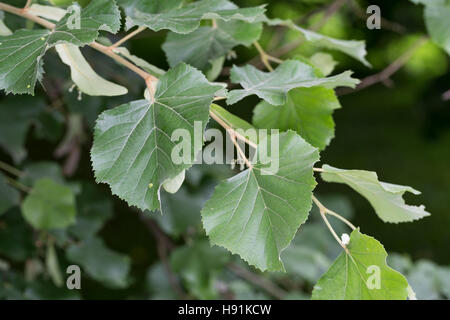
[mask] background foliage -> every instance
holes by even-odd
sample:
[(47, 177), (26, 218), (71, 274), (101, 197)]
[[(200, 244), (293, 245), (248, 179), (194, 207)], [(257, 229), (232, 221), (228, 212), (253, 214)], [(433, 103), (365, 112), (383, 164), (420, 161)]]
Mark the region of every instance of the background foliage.
[[(0, 216), (0, 298), (51, 299), (77, 298), (90, 299), (121, 298), (233, 298), (237, 299), (256, 298), (309, 299), (313, 285), (341, 251), (319, 220), (314, 208), (310, 216), (312, 222), (303, 227), (283, 256), (287, 273), (261, 273), (245, 264), (240, 258), (216, 247), (210, 247), (200, 222), (200, 210), (219, 180), (234, 174), (229, 167), (199, 165), (188, 171), (182, 190), (165, 201), (169, 214), (139, 213), (111, 194), (107, 186), (94, 184), (89, 153), (92, 143), (92, 128), (97, 117), (105, 108), (141, 98), (144, 86), (133, 73), (118, 68), (115, 62), (86, 47), (83, 52), (98, 73), (128, 88), (129, 95), (114, 98), (79, 96), (71, 87), (69, 69), (59, 61), (54, 50), (46, 57), (44, 87), (37, 86), (36, 97), (12, 96), (0, 97), (0, 160), (20, 168), (19, 179), (21, 185), (30, 187), (37, 182), (42, 193), (61, 192), (60, 212), (64, 212), (64, 219), (50, 226), (41, 220), (26, 224), (20, 212), (52, 208), (51, 203), (38, 203), (31, 200), (19, 207), (19, 194), (6, 181), (8, 175), (0, 175), (0, 203), (8, 210)], [(434, 215), (411, 224), (385, 225), (372, 212), (369, 203), (357, 194), (338, 184), (320, 184), (319, 197), (332, 209), (352, 218), (352, 222), (377, 239), (390, 251), (390, 265), (404, 274), (420, 299), (450, 298), (450, 253), (448, 246), (450, 172), (447, 167), (450, 156), (450, 104), (440, 98), (449, 87), (448, 56), (429, 40), (413, 53), (404, 67), (388, 82), (339, 97), (343, 108), (335, 112), (336, 137), (321, 157), (322, 162), (345, 168), (363, 168), (381, 173), (381, 177), (407, 185), (418, 186), (423, 193), (421, 200)], [(336, 72), (352, 69), (360, 79), (382, 70), (406, 51), (425, 31), (423, 8), (408, 1), (358, 1), (357, 6), (348, 4), (330, 17), (318, 31), (327, 35), (344, 39), (366, 39), (372, 69), (342, 54), (332, 52), (338, 63)], [(309, 28), (323, 20), (323, 9), (333, 1), (323, 0), (273, 1), (243, 0), (235, 2), (242, 7), (268, 3), (269, 17), (290, 18)], [(167, 33), (146, 31), (127, 43), (131, 52), (165, 70), (169, 67), (162, 46)], [(297, 39), (298, 33), (275, 28), (265, 33), (261, 42), (265, 48), (274, 49)], [(82, 291), (64, 290), (66, 266), (77, 263), (83, 267)], [(365, 25), (365, 7), (378, 3), (387, 22), (381, 30), (368, 30)], [(250, 122), (258, 99), (254, 96), (233, 106), (234, 113)], [(238, 47), (236, 60), (226, 62), (226, 66), (244, 64), (258, 54), (253, 48)], [(30, 23), (8, 14), (4, 20), (10, 28), (31, 27)], [(308, 44), (303, 44), (288, 54), (311, 54), (319, 50)], [(7, 1), (20, 7), (26, 1)], [(66, 228), (74, 218), (77, 223)], [(49, 230), (38, 232), (32, 227)]]

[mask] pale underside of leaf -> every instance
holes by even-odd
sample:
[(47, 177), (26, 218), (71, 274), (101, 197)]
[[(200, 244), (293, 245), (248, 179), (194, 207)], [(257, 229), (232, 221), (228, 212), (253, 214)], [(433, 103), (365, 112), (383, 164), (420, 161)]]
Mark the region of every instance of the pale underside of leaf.
[(349, 40), (343, 40), (337, 39), (330, 37), (305, 29), (298, 26), (290, 20), (272, 19), (265, 18), (265, 22), (271, 25), (283, 25), (300, 32), (303, 34), (306, 40), (319, 46), (328, 49), (340, 51), (358, 60), (366, 66), (371, 68), (371, 64), (366, 60), (367, 51), (366, 50), (365, 41)]
[(239, 67), (234, 66), (231, 72), (231, 81), (234, 83), (240, 83), (244, 90), (233, 90), (229, 92), (227, 99), (227, 104), (234, 104), (246, 97), (252, 95), (256, 95), (273, 105), (279, 106), (286, 103), (287, 93), (294, 88), (321, 86), (327, 88), (333, 88), (341, 86), (355, 87), (360, 81), (351, 77), (352, 71), (347, 71), (338, 75), (324, 78), (317, 77), (313, 67), (299, 61), (293, 60), (287, 60), (280, 65), (273, 72), (263, 72), (250, 65)]
[(128, 90), (124, 87), (106, 80), (98, 75), (92, 68), (86, 60), (77, 46), (70, 44), (61, 44), (56, 45), (56, 49), (62, 61), (71, 68), (71, 77), (81, 92), (93, 96), (115, 96), (127, 94)]
[(420, 194), (420, 192), (410, 187), (380, 182), (375, 172), (359, 170), (345, 170), (334, 168), (325, 164), (323, 167), (322, 178), (328, 182), (334, 182), (346, 184), (366, 198), (374, 208), (378, 216), (385, 222), (397, 223), (402, 222), (410, 222), (431, 215), (425, 209), (424, 205), (418, 206), (412, 206), (405, 203), (403, 196), (406, 191), (415, 194)]

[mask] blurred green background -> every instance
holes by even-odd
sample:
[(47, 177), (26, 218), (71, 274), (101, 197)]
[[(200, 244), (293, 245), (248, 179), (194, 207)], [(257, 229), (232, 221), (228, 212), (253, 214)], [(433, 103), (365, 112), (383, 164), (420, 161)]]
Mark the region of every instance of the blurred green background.
[[(319, 183), (318, 192), (325, 199), (329, 199), (332, 208), (340, 208), (342, 212), (353, 216), (352, 222), (381, 242), (389, 252), (399, 253), (393, 264), (415, 277), (423, 298), (444, 297), (433, 291), (434, 279), (427, 261), (414, 269), (406, 256), (415, 261), (426, 259), (443, 266), (450, 266), (450, 212), (450, 102), (441, 100), (442, 93), (450, 89), (449, 57), (430, 41), (416, 51), (403, 68), (393, 76), (389, 87), (381, 83), (364, 90), (339, 97), (343, 108), (335, 112), (336, 137), (322, 155), (322, 162), (340, 168), (373, 170), (377, 172), (381, 180), (412, 186), (423, 192), (421, 196), (407, 197), (408, 203), (425, 204), (431, 216), (417, 222), (396, 225), (383, 223), (375, 214), (367, 201), (343, 185)], [(37, 98), (26, 97), (0, 98), (0, 108), (8, 104), (35, 106), (41, 103), (50, 106), (34, 123), (33, 129), (27, 131), (26, 148), (28, 155), (19, 168), (33, 172), (33, 163), (45, 161), (59, 164), (47, 169), (48, 175), (60, 177), (77, 191), (78, 209), (84, 208), (82, 202), (91, 195), (101, 208), (85, 212), (104, 212), (108, 207), (111, 215), (98, 234), (109, 248), (130, 258), (131, 267), (129, 285), (114, 290), (94, 277), (83, 278), (83, 290), (76, 294), (44, 285), (50, 282), (48, 275), (28, 285), (20, 270), (33, 270), (33, 263), (45, 254), (36, 244), (36, 235), (23, 224), (16, 209), (0, 217), (0, 223), (9, 227), (0, 230), (0, 258), (7, 260), (15, 272), (0, 274), (0, 282), (8, 283), (12, 292), (3, 290), (4, 297), (31, 298), (173, 298), (174, 294), (158, 256), (159, 245), (140, 215), (110, 193), (108, 187), (94, 185), (89, 157), (94, 121), (101, 111), (142, 96), (144, 87), (140, 80), (129, 72), (119, 68), (113, 62), (89, 49), (82, 49), (98, 73), (126, 86), (130, 92), (127, 96), (115, 98), (96, 98), (83, 96), (82, 101), (77, 101), (77, 93), (68, 91), (70, 84), (68, 71), (53, 53), (45, 58), (46, 77), (44, 84), (47, 90), (38, 89)], [(421, 8), (408, 1), (358, 1), (356, 6), (346, 5), (329, 19), (318, 31), (327, 35), (344, 39), (363, 39), (367, 41), (368, 59), (373, 65), (372, 70), (346, 56), (332, 52), (338, 63), (336, 72), (352, 69), (358, 79), (380, 71), (395, 60), (420, 36), (426, 34)], [(178, 198), (171, 200), (172, 210), (185, 215), (186, 225), (175, 226), (170, 218), (156, 217), (160, 227), (171, 234), (176, 245), (191, 244), (202, 232), (199, 213), (200, 204), (209, 197), (218, 179), (231, 175), (230, 169), (198, 166), (192, 170)], [(228, 283), (233, 298), (263, 298), (269, 296), (246, 281), (238, 281), (228, 273), (216, 277), (216, 266), (193, 266), (187, 261), (191, 275), (178, 271), (175, 263), (174, 270), (190, 289), (190, 298), (229, 298), (221, 289), (220, 284)], [(323, 0), (305, 0), (275, 1), (243, 0), (234, 2), (242, 7), (268, 3), (268, 16), (293, 19), (310, 27), (322, 19), (322, 13), (313, 14), (333, 1)], [(292, 277), (300, 277), (299, 284), (290, 289), (289, 276), (267, 275), (289, 292), (288, 298), (305, 298), (316, 278), (324, 271), (323, 261), (300, 250), (300, 254), (292, 251)], [(127, 44), (131, 52), (161, 68), (168, 67), (161, 45), (166, 33), (146, 31)], [(55, 157), (55, 151), (67, 135), (68, 119), (76, 123), (78, 115), (82, 115), (84, 126), (73, 125), (80, 153), (79, 166), (71, 177), (64, 177), (60, 171), (68, 159)], [(261, 43), (269, 52), (297, 39), (298, 33), (266, 28)], [(365, 8), (370, 4), (380, 5), (383, 18), (395, 23), (394, 27), (371, 30), (366, 28)], [(253, 96), (227, 109), (251, 122), (252, 111), (258, 100)], [(226, 66), (244, 64), (258, 54), (253, 48), (238, 47), (236, 60), (226, 62)], [(309, 56), (320, 49), (304, 44), (285, 56), (300, 54)], [(11, 29), (27, 26), (23, 20), (8, 15), (7, 22)], [(70, 264), (64, 256), (64, 245), (58, 249), (61, 267)], [(325, 245), (331, 262), (337, 251), (328, 241)], [(0, 150), (0, 161), (14, 163), (9, 153)], [(200, 255), (210, 250), (206, 243), (198, 242)], [(51, 236), (64, 243), (65, 236), (55, 231)], [(304, 234), (312, 234), (316, 227), (312, 213), (312, 225)], [(297, 254), (304, 257), (306, 264), (296, 263)], [(233, 256), (239, 268), (248, 268)], [(7, 1), (19, 5), (25, 1)], [(315, 243), (313, 235), (306, 242)], [(212, 274), (217, 281), (210, 283)], [(88, 182), (90, 187), (79, 188)]]

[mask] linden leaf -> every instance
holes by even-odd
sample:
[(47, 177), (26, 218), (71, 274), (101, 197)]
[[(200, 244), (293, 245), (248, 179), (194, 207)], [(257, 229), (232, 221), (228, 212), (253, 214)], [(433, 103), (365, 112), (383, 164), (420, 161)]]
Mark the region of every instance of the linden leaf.
[(357, 228), (352, 232), (346, 252), (341, 253), (329, 269), (318, 281), (313, 290), (312, 299), (317, 300), (406, 300), (408, 293), (408, 283), (406, 279), (403, 275), (387, 266), (386, 262), (387, 254), (383, 246), (375, 239), (361, 233)]
[(366, 198), (374, 208), (378, 216), (385, 222), (397, 223), (402, 222), (410, 222), (430, 215), (423, 206), (411, 206), (406, 204), (402, 196), (407, 192), (417, 195), (421, 192), (407, 186), (396, 185), (379, 181), (376, 173), (374, 172), (359, 170), (346, 170), (334, 168), (325, 164), (323, 167), (322, 177), (325, 181), (330, 182), (342, 183), (346, 184)]
[(287, 93), (291, 90), (296, 88), (321, 86), (327, 88), (333, 88), (341, 86), (355, 87), (360, 81), (351, 77), (352, 71), (347, 71), (335, 76), (323, 78), (317, 76), (313, 67), (307, 64), (294, 60), (288, 60), (280, 64), (273, 72), (263, 72), (250, 65), (239, 67), (234, 66), (231, 72), (231, 81), (234, 83), (240, 83), (244, 90), (233, 90), (228, 93), (227, 104), (234, 104), (246, 97), (252, 95), (256, 95), (273, 105), (279, 106), (285, 104), (287, 100)]
[(206, 70), (214, 60), (227, 54), (230, 50), (239, 45), (244, 45), (248, 46), (259, 39), (262, 31), (262, 23), (257, 23), (253, 24), (240, 21), (232, 21), (228, 22), (218, 21), (215, 27), (204, 26), (199, 28), (193, 32), (186, 35), (171, 32), (162, 47), (168, 59), (169, 64), (173, 66), (181, 62), (185, 62), (193, 66), (202, 70)]
[[(42, 78), (43, 72), (43, 63), (42, 58), (49, 48), (62, 43), (68, 43), (80, 46), (88, 44), (95, 40), (98, 36), (99, 30), (106, 30), (114, 33), (118, 31), (120, 27), (120, 13), (114, 1), (106, 0), (93, 1), (86, 8), (82, 9), (76, 4), (70, 7), (68, 12), (56, 25), (54, 30), (19, 30), (8, 36), (0, 37), (0, 89), (4, 89), (6, 93), (23, 94), (33, 94), (36, 82)], [(70, 12), (71, 7), (75, 11), (79, 10), (80, 14), (79, 21), (72, 15), (76, 13)]]
[(266, 17), (266, 22), (270, 25), (283, 25), (302, 33), (306, 40), (319, 46), (325, 48), (339, 51), (344, 53), (358, 60), (366, 66), (369, 67), (372, 65), (366, 60), (367, 51), (366, 50), (365, 41), (349, 40), (345, 40), (337, 39), (330, 37), (305, 29), (298, 26), (290, 20), (272, 19), (267, 19)]
[[(135, 101), (107, 111), (101, 114), (95, 127), (94, 142), (91, 154), (92, 163), (97, 181), (109, 184), (113, 193), (140, 209), (153, 211), (159, 208), (159, 188), (167, 180), (173, 178), (183, 171), (191, 166), (202, 145), (194, 141), (194, 126), (197, 121), (200, 125), (196, 134), (202, 136), (209, 117), (209, 107), (217, 91), (221, 90), (222, 86), (209, 83), (201, 72), (185, 64), (180, 64), (176, 67), (168, 71), (158, 82), (153, 104), (146, 100)], [(171, 156), (175, 143), (171, 138), (173, 132), (178, 129), (184, 129), (190, 136), (191, 147), (188, 155), (192, 162), (175, 164)]]
[(187, 34), (196, 30), (200, 26), (200, 22), (205, 19), (214, 19), (226, 21), (236, 20), (250, 22), (258, 22), (263, 18), (265, 10), (264, 6), (245, 8), (239, 8), (234, 4), (227, 0), (203, 0), (190, 3), (183, 7), (180, 6), (181, 1), (168, 1), (168, 3), (163, 5), (158, 4), (156, 0), (144, 1), (139, 5), (137, 1), (129, 0), (123, 0), (118, 3), (125, 7), (127, 15), (127, 27), (130, 28), (135, 25), (144, 26), (156, 31), (167, 29), (177, 33)]
[[(204, 227), (212, 243), (224, 247), (233, 253), (237, 253), (246, 261), (262, 270), (280, 271), (284, 270), (280, 257), (281, 252), (288, 246), (301, 224), (305, 222), (311, 207), (312, 192), (316, 184), (313, 174), (313, 166), (319, 159), (318, 151), (293, 132), (279, 134), (279, 155), (268, 155), (268, 163), (264, 164), (259, 160), (250, 168), (218, 185), (211, 199), (207, 201), (201, 213)], [(270, 150), (268, 146), (270, 138), (261, 141), (258, 147), (258, 159), (263, 159), (264, 155), (260, 154), (261, 150)], [(271, 164), (279, 162), (279, 169), (275, 172), (269, 168)]]
[(298, 88), (290, 91), (287, 96), (287, 100), (284, 105), (277, 107), (263, 101), (258, 104), (254, 110), (253, 122), (256, 127), (269, 129), (294, 130), (298, 133), (308, 142), (314, 146), (324, 150), (334, 136), (334, 123), (332, 115), (335, 110), (341, 107), (339, 102), (333, 90), (320, 87), (314, 87), (312, 88)]
[(48, 178), (44, 178), (37, 181), (31, 191), (22, 204), (22, 212), (25, 219), (35, 228), (40, 230), (59, 229), (65, 228), (75, 223), (76, 210), (75, 203), (75, 197), (71, 189), (63, 185), (61, 185)]

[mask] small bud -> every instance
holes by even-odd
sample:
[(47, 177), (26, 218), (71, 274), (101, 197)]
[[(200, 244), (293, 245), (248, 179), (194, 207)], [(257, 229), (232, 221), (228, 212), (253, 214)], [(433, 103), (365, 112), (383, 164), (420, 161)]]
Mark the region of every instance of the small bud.
[(348, 245), (350, 241), (350, 238), (348, 234), (345, 233), (341, 235), (341, 240), (344, 245)]

